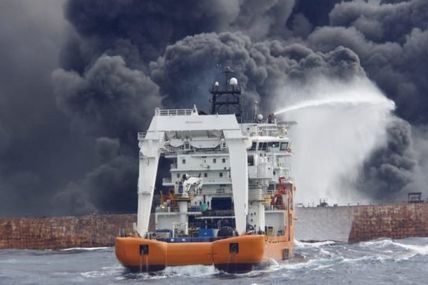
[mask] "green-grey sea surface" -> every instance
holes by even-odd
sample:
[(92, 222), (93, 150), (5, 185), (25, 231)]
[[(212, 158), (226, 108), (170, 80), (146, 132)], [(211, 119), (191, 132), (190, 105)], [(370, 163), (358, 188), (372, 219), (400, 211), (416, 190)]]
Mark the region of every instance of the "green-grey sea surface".
[(212, 266), (169, 267), (162, 272), (154, 274), (140, 273), (130, 273), (121, 266), (116, 259), (113, 248), (71, 249), (54, 251), (16, 250), (0, 250), (0, 284), (155, 284), (197, 284), (202, 285), (221, 284), (428, 284), (428, 238), (411, 238), (400, 240), (393, 240), (387, 239), (351, 244), (342, 244), (331, 242), (309, 243), (296, 242), (296, 252), (297, 258), (291, 262), (285, 262), (277, 263), (272, 261), (269, 266), (244, 274), (228, 274), (216, 271)]

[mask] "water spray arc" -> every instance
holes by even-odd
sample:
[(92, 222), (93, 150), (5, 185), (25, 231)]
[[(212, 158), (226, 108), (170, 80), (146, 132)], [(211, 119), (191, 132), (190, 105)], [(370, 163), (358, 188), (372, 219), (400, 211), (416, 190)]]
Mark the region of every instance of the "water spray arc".
[(344, 106), (342, 107), (351, 106), (356, 106), (356, 107), (365, 105), (378, 106), (383, 106), (391, 110), (395, 110), (395, 103), (387, 98), (369, 98), (349, 97), (345, 98), (333, 97), (334, 98), (320, 99), (310, 100), (298, 103), (280, 110), (274, 112), (275, 115), (281, 115), (288, 112), (297, 111), (304, 109), (320, 107), (329, 106), (333, 107), (338, 106)]
[(362, 202), (370, 202), (370, 199), (359, 191), (358, 177), (363, 168), (364, 163), (376, 149), (383, 147), (386, 143), (386, 130), (393, 117), (392, 113), (395, 108), (395, 103), (384, 96), (376, 86), (366, 78), (357, 78), (344, 82), (337, 81), (325, 78), (318, 78), (308, 82), (303, 86), (294, 86), (291, 82), (278, 92), (278, 98), (285, 98), (294, 103), (282, 108), (275, 106), (277, 110), (274, 115), (298, 122), (297, 126), (291, 129), (290, 133), (296, 143), (293, 147), (294, 154), (292, 163), (297, 182), (300, 190), (297, 194), (296, 201), (305, 204), (316, 204), (325, 199), (330, 203), (344, 204)]

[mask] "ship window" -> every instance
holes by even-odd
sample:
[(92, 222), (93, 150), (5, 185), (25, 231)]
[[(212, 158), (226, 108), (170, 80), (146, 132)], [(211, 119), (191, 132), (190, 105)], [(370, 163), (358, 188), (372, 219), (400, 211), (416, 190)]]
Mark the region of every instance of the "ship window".
[(221, 171), (219, 174), (219, 177), (223, 177), (223, 173)]
[(222, 158), (222, 162), (225, 163), (226, 163), (226, 159), (224, 158)]
[(185, 164), (186, 162), (186, 160), (184, 159), (182, 159), (182, 164)]
[(280, 150), (283, 151), (287, 150), (288, 148), (288, 142), (281, 142)]
[(177, 173), (177, 178), (180, 178), (180, 173)]
[(261, 143), (259, 143), (259, 145), (258, 149), (261, 150), (266, 150), (267, 148), (267, 143), (265, 142)]
[(268, 145), (268, 147), (272, 148), (276, 148), (279, 147), (279, 142), (269, 142)]
[(204, 173), (204, 177), (207, 177), (208, 176), (207, 173)]
[(216, 158), (214, 158), (213, 161), (213, 163), (216, 163)]
[(248, 150), (252, 151), (255, 151), (257, 146), (257, 142), (253, 142), (251, 148)]
[(216, 193), (219, 194), (224, 194), (225, 193), (225, 189), (223, 188), (218, 188), (217, 190), (216, 188)]
[(248, 166), (254, 166), (254, 156), (252, 155), (248, 155), (247, 159), (248, 163)]

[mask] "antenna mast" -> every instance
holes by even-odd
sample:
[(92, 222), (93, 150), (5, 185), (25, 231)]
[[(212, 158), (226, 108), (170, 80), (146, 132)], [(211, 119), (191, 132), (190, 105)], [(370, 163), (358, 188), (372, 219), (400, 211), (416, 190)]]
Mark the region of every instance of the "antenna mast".
[(212, 93), (211, 106), (211, 114), (235, 114), (239, 123), (242, 119), (241, 96), (241, 88), (238, 80), (234, 71), (230, 67), (226, 67), (223, 72), (225, 76), (225, 81), (220, 83), (219, 81), (215, 81), (210, 90), (211, 95)]

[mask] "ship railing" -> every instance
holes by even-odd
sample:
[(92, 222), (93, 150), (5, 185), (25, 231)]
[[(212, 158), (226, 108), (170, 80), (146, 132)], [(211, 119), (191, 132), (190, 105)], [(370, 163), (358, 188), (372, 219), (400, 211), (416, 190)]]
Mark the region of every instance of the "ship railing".
[(192, 114), (194, 110), (192, 109), (161, 109), (157, 108), (155, 111), (155, 116), (188, 116)]
[(232, 182), (231, 179), (232, 178), (205, 178), (204, 176), (203, 181), (203, 183), (206, 184), (230, 184)]
[(277, 125), (265, 125), (263, 126), (257, 126), (257, 128), (261, 131), (278, 131), (278, 129)]
[(207, 149), (199, 150), (192, 147), (189, 149), (185, 149), (184, 147), (180, 147), (180, 148), (171, 149), (165, 148), (164, 150), (164, 154), (167, 155), (174, 155), (180, 153), (192, 153), (196, 154), (200, 153), (211, 154), (227, 154), (224, 147), (224, 149)]

